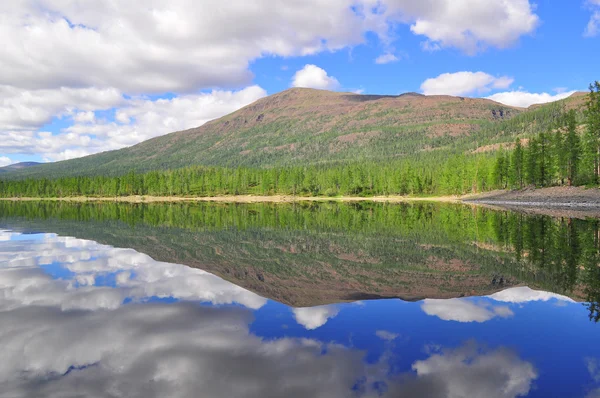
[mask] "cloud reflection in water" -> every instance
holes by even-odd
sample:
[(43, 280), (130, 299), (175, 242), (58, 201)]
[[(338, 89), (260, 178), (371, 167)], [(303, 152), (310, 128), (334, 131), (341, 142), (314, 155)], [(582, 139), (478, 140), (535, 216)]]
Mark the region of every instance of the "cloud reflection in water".
[[(267, 300), (203, 271), (175, 264), (157, 262), (145, 255), (128, 249), (118, 249), (88, 241), (47, 234), (26, 236), (2, 232), (0, 236), (0, 303), (0, 396), (13, 397), (44, 396), (187, 397), (344, 397), (353, 396), (376, 397), (459, 397), (470, 391), (485, 397), (514, 397), (527, 394), (538, 376), (534, 366), (506, 348), (486, 349), (472, 341), (453, 349), (439, 349), (412, 363), (411, 367), (400, 372), (389, 372), (398, 356), (389, 343), (377, 362), (365, 361), (366, 351), (321, 340), (311, 333), (338, 315), (343, 306), (292, 309), (295, 320), (306, 328), (306, 337), (277, 337), (266, 339), (250, 332), (254, 311), (265, 307)], [(382, 339), (391, 341), (397, 335), (388, 331), (378, 333)], [(157, 297), (175, 299), (169, 303), (152, 301)], [(200, 306), (197, 302), (211, 303), (218, 306)], [(342, 335), (352, 331), (338, 330)]]

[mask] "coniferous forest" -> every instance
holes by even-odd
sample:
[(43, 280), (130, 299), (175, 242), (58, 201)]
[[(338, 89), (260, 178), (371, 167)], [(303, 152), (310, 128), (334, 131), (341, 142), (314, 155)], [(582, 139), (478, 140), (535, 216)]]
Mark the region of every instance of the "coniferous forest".
[(582, 115), (578, 115), (574, 109), (562, 113), (555, 124), (549, 129), (526, 139), (517, 138), (513, 148), (508, 151), (501, 151), (497, 155), (493, 170), (493, 184), (499, 189), (513, 189), (528, 186), (542, 187), (568, 185), (596, 185), (600, 182), (599, 178), (600, 166), (600, 82), (595, 82), (590, 88), (590, 93), (586, 108)]
[(534, 127), (521, 132), (511, 146), (497, 144), (497, 152), (456, 151), (452, 153), (437, 154), (433, 153), (385, 162), (372, 160), (364, 161), (340, 162), (331, 164), (258, 168), (243, 167), (235, 168), (196, 166), (171, 170), (160, 170), (138, 173), (131, 171), (124, 175), (0, 180), (0, 197), (57, 197), (78, 196), (105, 197), (134, 195), (173, 196), (257, 195), (342, 196), (411, 195), (415, 196), (436, 195), (450, 195), (483, 192), (498, 189), (518, 189), (526, 187), (536, 187), (584, 185), (594, 186), (600, 183), (600, 82), (590, 85), (590, 91), (584, 112), (551, 108), (553, 114), (528, 122), (525, 115), (501, 125), (506, 128), (517, 123)]

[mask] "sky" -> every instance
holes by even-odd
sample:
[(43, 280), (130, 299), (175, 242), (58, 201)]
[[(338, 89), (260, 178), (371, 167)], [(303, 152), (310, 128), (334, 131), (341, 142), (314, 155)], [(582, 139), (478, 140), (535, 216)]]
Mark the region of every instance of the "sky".
[(295, 86), (369, 94), (396, 94), (414, 92), (490, 98), (504, 104), (523, 107), (564, 98), (575, 91), (585, 91), (591, 82), (600, 79), (600, 0), (328, 0), (175, 0), (167, 1), (152, 0), (14, 0), (0, 3), (0, 166), (23, 161), (58, 161), (130, 146), (153, 137), (197, 126), (241, 108), (263, 97)]

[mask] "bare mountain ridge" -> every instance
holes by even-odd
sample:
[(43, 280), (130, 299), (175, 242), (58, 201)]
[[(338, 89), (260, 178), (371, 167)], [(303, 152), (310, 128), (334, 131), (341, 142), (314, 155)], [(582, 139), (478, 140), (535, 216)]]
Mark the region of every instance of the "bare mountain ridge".
[(427, 96), (415, 93), (408, 93), (397, 96), (352, 94), (300, 88), (293, 88), (261, 99), (237, 111), (198, 127), (154, 138), (131, 147), (75, 159), (32, 167), (5, 174), (4, 178), (39, 177), (55, 177), (77, 175), (118, 175), (133, 170), (137, 172), (200, 165), (234, 167), (268, 167), (353, 161), (395, 159), (436, 150), (443, 150), (455, 146), (457, 141), (466, 142), (479, 140), (478, 133), (486, 126), (508, 120), (530, 110), (508, 106), (486, 99), (445, 96)]

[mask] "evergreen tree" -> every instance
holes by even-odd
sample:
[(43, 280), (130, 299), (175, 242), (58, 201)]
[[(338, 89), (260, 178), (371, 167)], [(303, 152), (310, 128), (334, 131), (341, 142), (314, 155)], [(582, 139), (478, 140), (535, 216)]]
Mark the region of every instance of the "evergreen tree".
[(578, 172), (581, 155), (580, 139), (577, 133), (577, 125), (576, 114), (574, 110), (571, 110), (566, 114), (565, 121), (567, 131), (564, 143), (564, 150), (560, 152), (565, 154), (566, 162), (566, 175), (569, 186), (572, 186)]
[(539, 172), (540, 170), (539, 166), (540, 160), (540, 146), (538, 137), (534, 137), (530, 139), (528, 147), (525, 153), (526, 165), (526, 179), (528, 184), (533, 185), (538, 185), (540, 178)]
[(586, 169), (591, 170), (592, 182), (595, 184), (599, 183), (600, 165), (600, 82), (597, 81), (590, 85), (590, 92), (587, 103), (587, 108), (585, 112), (586, 116), (587, 128), (585, 136), (585, 149)]
[(507, 186), (508, 178), (508, 166), (509, 158), (505, 155), (503, 151), (500, 151), (497, 156), (493, 172), (493, 178), (495, 186), (504, 190)]
[(510, 159), (509, 179), (510, 187), (523, 188), (524, 180), (524, 151), (521, 142), (520, 138), (516, 138), (515, 146)]
[(551, 134), (547, 132), (544, 132), (539, 134), (539, 160), (538, 165), (539, 169), (538, 173), (540, 184), (543, 186), (550, 186), (554, 178), (555, 171), (554, 164), (552, 142), (551, 138)]
[(561, 185), (563, 184), (568, 175), (568, 154), (565, 147), (566, 143), (565, 139), (565, 135), (561, 126), (558, 127), (554, 135), (553, 142), (553, 157), (558, 178)]

